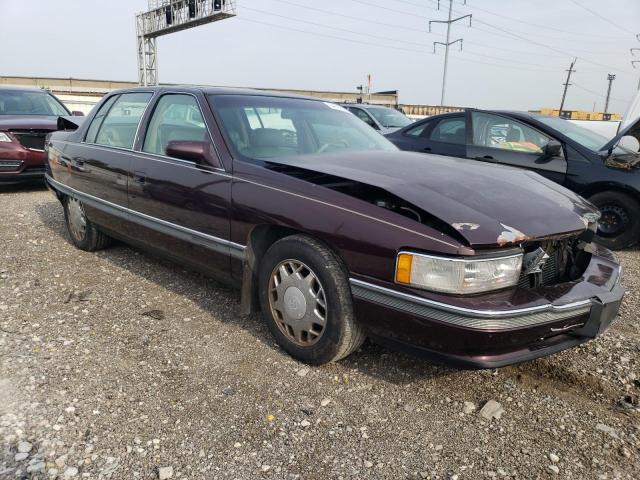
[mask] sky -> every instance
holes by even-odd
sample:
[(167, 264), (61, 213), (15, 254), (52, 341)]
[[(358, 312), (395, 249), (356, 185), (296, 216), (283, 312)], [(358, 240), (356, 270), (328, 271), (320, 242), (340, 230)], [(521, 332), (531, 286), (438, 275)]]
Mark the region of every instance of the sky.
[[(160, 82), (248, 87), (352, 91), (372, 75), (372, 91), (399, 90), (401, 103), (440, 104), (444, 47), (432, 43), (445, 41), (446, 24), (433, 24), (429, 34), (429, 20), (447, 20), (448, 1), (425, 0), (235, 0), (237, 16), (158, 39)], [(451, 27), (451, 40), (464, 38), (459, 52), (460, 41), (450, 48), (445, 101), (447, 105), (486, 108), (520, 109), (559, 108), (566, 71), (574, 57), (578, 57), (565, 104), (566, 109), (603, 110), (608, 73), (615, 74), (609, 111), (623, 113), (640, 85), (640, 62), (633, 69), (630, 48), (640, 46), (640, 2), (636, 0), (494, 0), (453, 0), (453, 18), (472, 13), (472, 27), (463, 19)], [(147, 9), (147, 0), (0, 0), (0, 76), (44, 76), (136, 81), (137, 77), (135, 14)], [(634, 52), (640, 60), (640, 50)]]

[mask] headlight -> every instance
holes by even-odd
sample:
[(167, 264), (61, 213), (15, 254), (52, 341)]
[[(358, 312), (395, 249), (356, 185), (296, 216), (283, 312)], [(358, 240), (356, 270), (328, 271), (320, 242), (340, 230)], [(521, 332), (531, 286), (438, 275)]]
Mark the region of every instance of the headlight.
[(0, 132), (0, 142), (12, 142), (11, 136), (10, 138), (6, 133), (2, 132)]
[(494, 258), (473, 258), (469, 259), (440, 257), (409, 252), (400, 252), (397, 257), (395, 279), (397, 283), (439, 292), (455, 294), (469, 294), (495, 290), (516, 285), (520, 275), (523, 256), (519, 254)]

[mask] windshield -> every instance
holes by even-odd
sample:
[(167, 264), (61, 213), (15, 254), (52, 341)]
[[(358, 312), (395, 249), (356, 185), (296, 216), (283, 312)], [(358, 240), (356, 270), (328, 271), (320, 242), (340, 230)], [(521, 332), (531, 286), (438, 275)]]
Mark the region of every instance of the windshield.
[(245, 95), (209, 95), (209, 101), (221, 120), (224, 133), (236, 153), (245, 158), (259, 160), (315, 154), (384, 150), (393, 151), (398, 149), (382, 136), (340, 106), (326, 102), (301, 99)]
[(45, 91), (0, 90), (0, 115), (29, 115), (52, 116), (63, 116), (70, 115), (69, 111), (54, 97)]
[(365, 110), (372, 115), (380, 124), (386, 128), (401, 128), (414, 122), (402, 113), (393, 109), (385, 107), (372, 107)]
[(551, 117), (541, 116), (536, 118), (542, 123), (556, 130), (580, 144), (596, 152), (601, 150), (603, 146), (607, 144), (610, 139), (609, 139), (602, 135), (583, 127), (577, 125), (567, 120), (557, 117)]

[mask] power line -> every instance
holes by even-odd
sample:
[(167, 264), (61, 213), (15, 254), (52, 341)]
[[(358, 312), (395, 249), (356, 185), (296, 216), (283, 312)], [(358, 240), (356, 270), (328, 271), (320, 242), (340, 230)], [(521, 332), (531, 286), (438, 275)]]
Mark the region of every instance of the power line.
[(407, 41), (390, 37), (375, 35), (368, 33), (359, 32), (349, 29), (333, 26), (331, 26), (321, 23), (314, 22), (302, 19), (279, 14), (263, 10), (253, 8), (244, 6), (243, 9), (281, 18), (295, 21), (325, 28), (334, 30), (383, 40), (387, 41), (391, 41), (408, 44), (413, 46), (428, 47), (428, 45), (423, 43)]
[[(602, 98), (606, 98), (606, 95), (603, 95), (603, 94), (593, 90), (589, 89), (578, 84), (574, 82), (573, 81), (572, 85), (582, 90)], [(627, 104), (631, 103), (632, 99), (624, 99), (612, 97), (610, 97), (610, 99), (618, 102), (622, 102)]]
[[(324, 28), (377, 39), (388, 41), (388, 40), (408, 44), (413, 46), (429, 48), (429, 45), (417, 42), (411, 42), (393, 38), (366, 33), (344, 28), (306, 20), (299, 18), (279, 14), (249, 7), (243, 7), (247, 10), (292, 21), (308, 24)], [(471, 51), (467, 52), (472, 55), (493, 60), (509, 62), (512, 65), (519, 65), (537, 67), (551, 71), (550, 69), (555, 67), (552, 65), (547, 65), (515, 61), (511, 59), (504, 59)], [(413, 50), (420, 53), (430, 53), (426, 50)]]
[[(500, 32), (504, 32), (510, 36), (521, 40), (565, 55), (571, 57), (576, 57), (585, 62), (609, 69), (628, 74), (632, 72), (615, 67), (591, 60), (585, 57), (582, 57), (546, 44), (524, 37), (505, 28), (500, 26), (496, 26), (490, 23), (476, 19), (475, 23), (479, 23), (487, 26)], [(437, 0), (427, 0), (433, 2)], [(458, 14), (462, 12), (454, 12)], [(474, 24), (473, 28), (477, 28)]]
[(476, 20), (476, 22), (505, 33), (513, 37), (539, 46), (565, 55), (571, 57), (576, 57), (582, 61), (606, 68), (626, 73), (630, 73), (629, 71), (616, 67), (600, 63), (590, 59), (576, 55), (572, 55), (571, 53), (543, 43), (541, 43), (512, 32), (502, 27), (497, 27), (484, 21)]
[[(531, 22), (488, 10), (477, 6), (478, 5), (469, 5), (469, 8), (481, 11), (485, 13), (511, 21), (546, 30), (559, 32), (564, 35), (568, 34), (591, 38), (594, 37), (611, 38), (611, 35), (600, 35), (589, 33), (575, 32), (547, 25), (539, 24)], [(616, 38), (627, 38), (620, 36)]]
[(388, 7), (375, 4), (361, 0), (350, 0), (353, 2), (376, 8), (381, 9), (408, 16), (415, 18), (416, 14), (412, 12), (408, 12), (404, 10), (400, 10)]
[[(236, 17), (236, 20), (249, 22), (263, 25), (310, 35), (314, 36), (339, 40), (362, 45), (379, 47), (393, 50), (401, 52), (418, 53), (430, 53), (425, 50), (420, 50), (382, 44), (354, 39), (323, 33), (300, 29), (293, 27), (248, 18), (245, 16), (241, 17)], [(516, 67), (512, 64), (506, 65), (494, 63), (459, 57), (455, 57), (457, 61), (485, 65), (519, 71), (527, 71), (540, 72), (540, 68), (524, 68)], [(554, 72), (557, 70), (550, 70), (547, 72)]]
[[(589, 38), (598, 37), (609, 39), (613, 36), (609, 35), (601, 35), (590, 33), (577, 32), (542, 24), (535, 23), (499, 13), (482, 8), (476, 5), (467, 5), (468, 8), (474, 9), (485, 13), (491, 15), (511, 21), (546, 30), (559, 32), (564, 35), (568, 34)], [(418, 7), (425, 7), (425, 4), (420, 4), (406, 0), (396, 0), (394, 1)], [(437, 4), (437, 0), (428, 0), (433, 4)], [(627, 38), (625, 37), (619, 36), (616, 38)]]
[(618, 29), (623, 30), (632, 35), (636, 35), (637, 34), (605, 17), (599, 13), (593, 10), (574, 0), (570, 0), (573, 4), (586, 11), (615, 27)]
[[(287, 0), (275, 0), (278, 2), (300, 8), (325, 14), (357, 21), (362, 23), (366, 23), (376, 25), (408, 31), (417, 32), (424, 34), (425, 30), (397, 24), (392, 24), (359, 17), (352, 16), (337, 12), (301, 4)], [(483, 47), (523, 55), (548, 56), (552, 55), (558, 58), (566, 58), (566, 55), (555, 55), (547, 53), (537, 52), (530, 52), (515, 50), (495, 45), (489, 45), (475, 41), (471, 44)], [(487, 30), (477, 29), (493, 35), (497, 35), (495, 33)], [(439, 35), (443, 37), (445, 35)]]
[(424, 33), (424, 29), (413, 28), (403, 25), (386, 23), (349, 15), (306, 5), (299, 4), (288, 0), (276, 0), (278, 2), (309, 10), (331, 15), (346, 18), (351, 20), (383, 26), (399, 29), (406, 31), (412, 31), (422, 33)]

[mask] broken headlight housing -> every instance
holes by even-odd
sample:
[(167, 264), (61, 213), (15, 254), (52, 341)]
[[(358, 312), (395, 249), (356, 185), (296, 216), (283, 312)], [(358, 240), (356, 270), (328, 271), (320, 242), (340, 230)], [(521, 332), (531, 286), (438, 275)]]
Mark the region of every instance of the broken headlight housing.
[(396, 264), (395, 279), (396, 283), (442, 293), (455, 294), (471, 294), (496, 290), (514, 286), (518, 283), (522, 265), (523, 255), (520, 253), (497, 257), (451, 258), (403, 251), (398, 254)]

